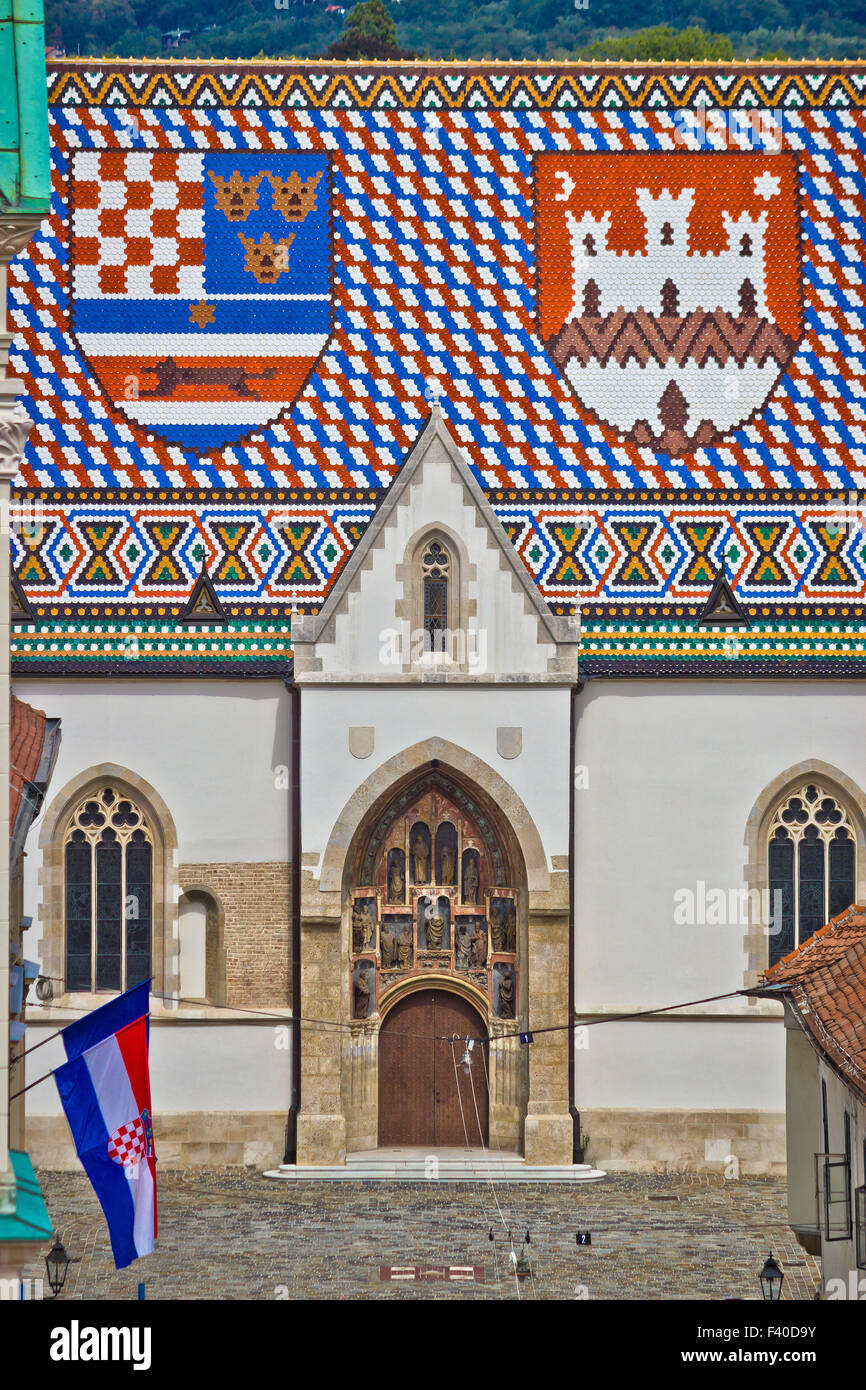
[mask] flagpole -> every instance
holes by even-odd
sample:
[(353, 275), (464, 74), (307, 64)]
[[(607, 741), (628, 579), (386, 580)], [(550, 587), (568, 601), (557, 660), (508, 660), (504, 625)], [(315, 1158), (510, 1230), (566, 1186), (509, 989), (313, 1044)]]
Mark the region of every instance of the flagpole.
[(60, 1036), (62, 1030), (59, 1029), (54, 1032), (38, 1043), (18, 1054), (13, 1060), (17, 1062), (28, 1056), (33, 1052), (50, 1041)]
[(35, 1086), (54, 1075), (54, 1071), (52, 1070), (27, 1085), (9, 1097), (10, 1102), (16, 1099)]

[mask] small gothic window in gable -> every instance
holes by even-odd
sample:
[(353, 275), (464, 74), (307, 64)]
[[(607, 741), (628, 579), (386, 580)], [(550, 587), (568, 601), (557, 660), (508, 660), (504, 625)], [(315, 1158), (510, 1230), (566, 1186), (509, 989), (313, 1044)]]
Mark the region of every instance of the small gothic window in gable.
[(422, 556), (424, 645), (425, 651), (442, 652), (446, 651), (446, 634), (448, 623), (448, 585), (450, 577), (450, 557), (439, 541), (432, 541), (425, 549)]

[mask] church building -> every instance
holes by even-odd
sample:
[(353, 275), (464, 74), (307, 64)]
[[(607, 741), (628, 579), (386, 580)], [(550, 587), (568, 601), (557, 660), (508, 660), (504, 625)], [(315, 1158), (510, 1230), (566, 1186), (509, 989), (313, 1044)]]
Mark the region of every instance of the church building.
[[(775, 1174), (785, 1165), (785, 1028), (778, 1000), (743, 992), (833, 916), (866, 899), (866, 759), (861, 684), (866, 668), (866, 284), (866, 90), (856, 63), (700, 65), (118, 61), (80, 58), (49, 63), (53, 211), (9, 269), (10, 365), (32, 423), (15, 484), (12, 659), (16, 695), (63, 724), (51, 785), (27, 846), (24, 891), (46, 987), (27, 1015), (32, 1043), (119, 991), (152, 978), (151, 1056), (156, 1148), (161, 1164), (334, 1165), (373, 1149), (501, 1149), (535, 1165)], [(26, 1137), (35, 1163), (71, 1167), (75, 1158), (58, 1103), (46, 1085), (31, 1092)]]

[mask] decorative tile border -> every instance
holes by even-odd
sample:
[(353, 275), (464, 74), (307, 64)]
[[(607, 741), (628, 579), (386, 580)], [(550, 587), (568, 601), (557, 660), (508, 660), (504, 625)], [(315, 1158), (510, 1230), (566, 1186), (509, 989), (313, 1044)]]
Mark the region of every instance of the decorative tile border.
[(15, 626), (11, 638), (13, 669), (16, 674), (76, 674), (84, 676), (99, 674), (130, 678), (158, 675), (224, 675), (229, 676), (288, 675), (291, 669), (290, 621), (180, 627), (172, 621), (155, 622), (123, 621), (88, 622), (59, 620)]
[[(556, 613), (582, 612), (585, 617), (691, 617), (701, 611), (723, 560), (735, 594), (750, 616), (791, 617), (842, 613), (859, 617), (866, 602), (866, 496), (819, 492), (614, 492), (493, 492), (493, 508), (546, 601)], [(322, 604), (384, 494), (373, 490), (309, 491), (107, 490), (96, 495), (86, 490), (17, 491), (12, 559), (36, 617), (169, 616), (183, 609), (203, 560), (230, 617), (278, 617), (294, 606), (312, 613)]]
[(866, 72), (861, 64), (829, 62), (813, 65), (794, 63), (715, 65), (711, 68), (604, 64), (584, 67), (545, 63), (470, 64), (358, 64), (307, 63), (303, 65), (233, 62), (230, 66), (204, 61), (196, 64), (105, 60), (88, 70), (94, 59), (56, 61), (49, 66), (50, 101), (63, 106), (104, 105), (241, 108), (352, 109), (364, 110), (519, 109), (608, 111), (699, 107), (804, 109), (823, 106), (843, 108), (863, 106), (866, 95)]

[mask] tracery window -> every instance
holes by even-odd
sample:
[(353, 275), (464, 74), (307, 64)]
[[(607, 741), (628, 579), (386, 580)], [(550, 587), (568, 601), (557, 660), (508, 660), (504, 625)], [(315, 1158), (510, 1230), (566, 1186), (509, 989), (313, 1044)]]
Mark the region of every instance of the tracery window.
[(434, 652), (446, 652), (448, 621), (448, 588), (451, 575), (450, 555), (438, 540), (433, 540), (425, 547), (422, 557), (424, 650)]
[(808, 783), (790, 794), (773, 817), (768, 834), (768, 878), (770, 906), (774, 926), (779, 927), (775, 908), (780, 908), (781, 928), (770, 936), (769, 958), (771, 966), (855, 901), (856, 849), (853, 830), (847, 813), (837, 797), (827, 793), (818, 783)]
[(152, 892), (153, 836), (146, 819), (134, 803), (111, 787), (104, 787), (81, 802), (70, 822), (64, 842), (65, 873), (66, 987), (68, 991), (121, 991), (132, 987), (151, 976)]

